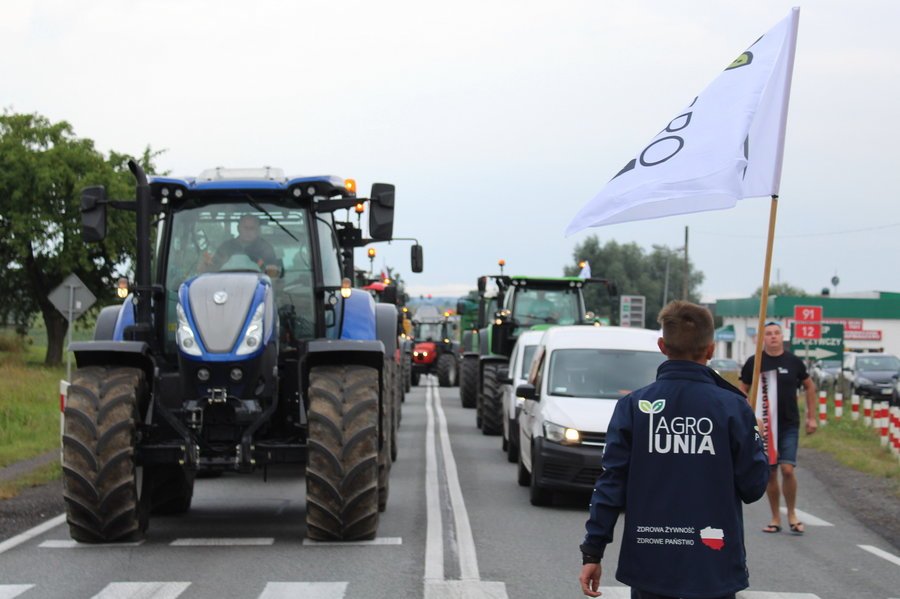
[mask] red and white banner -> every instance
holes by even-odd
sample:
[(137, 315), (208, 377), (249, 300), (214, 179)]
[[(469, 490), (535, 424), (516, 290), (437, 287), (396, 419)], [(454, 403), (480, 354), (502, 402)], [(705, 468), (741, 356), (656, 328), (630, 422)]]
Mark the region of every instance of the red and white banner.
[(766, 452), (770, 465), (776, 465), (778, 460), (778, 425), (777, 369), (760, 373), (760, 380), (757, 391), (757, 398), (755, 410), (757, 419), (762, 420), (765, 429), (759, 432), (763, 438)]
[(845, 340), (870, 341), (882, 341), (882, 330), (856, 330), (854, 331), (845, 331), (844, 336)]

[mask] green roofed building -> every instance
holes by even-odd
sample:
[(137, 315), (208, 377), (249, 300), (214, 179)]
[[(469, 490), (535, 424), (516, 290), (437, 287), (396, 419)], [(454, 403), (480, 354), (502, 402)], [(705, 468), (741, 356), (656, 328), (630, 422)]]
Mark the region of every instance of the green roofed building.
[[(791, 329), (795, 306), (822, 306), (823, 323), (844, 324), (844, 351), (867, 352), (886, 352), (900, 356), (900, 293), (873, 291), (836, 296), (770, 297), (767, 306), (767, 319), (779, 322), (784, 330), (785, 341), (790, 341)], [(733, 358), (742, 363), (755, 352), (759, 312), (759, 298), (747, 298), (718, 300), (715, 304), (715, 314), (722, 318), (723, 324), (716, 332), (716, 355)]]

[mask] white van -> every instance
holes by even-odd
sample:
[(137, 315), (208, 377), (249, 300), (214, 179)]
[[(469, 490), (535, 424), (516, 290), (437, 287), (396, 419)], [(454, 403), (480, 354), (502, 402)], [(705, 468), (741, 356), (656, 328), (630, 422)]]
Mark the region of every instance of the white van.
[(516, 390), (519, 385), (526, 383), (530, 370), (532, 359), (545, 330), (528, 330), (521, 333), (517, 340), (510, 357), (508, 374), (501, 387), (503, 419), (502, 440), (502, 448), (507, 454), (508, 461), (515, 463), (518, 455), (518, 424), (517, 419), (523, 400), (516, 395)]
[(528, 383), (518, 386), (517, 395), (524, 398), (519, 416), (518, 483), (523, 486), (530, 485), (530, 497), (532, 505), (545, 505), (551, 503), (554, 490), (591, 491), (600, 472), (607, 428), (618, 400), (632, 391), (652, 383), (656, 378), (657, 367), (666, 359), (657, 346), (660, 332), (645, 329), (584, 325), (555, 327), (545, 332), (534, 356)]

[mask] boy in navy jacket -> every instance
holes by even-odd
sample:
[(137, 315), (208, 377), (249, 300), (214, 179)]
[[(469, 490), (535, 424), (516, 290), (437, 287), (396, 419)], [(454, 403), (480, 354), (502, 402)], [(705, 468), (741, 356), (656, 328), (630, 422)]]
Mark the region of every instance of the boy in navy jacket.
[(705, 365), (715, 350), (713, 318), (707, 308), (677, 300), (664, 307), (659, 316), (663, 336), (657, 343), (668, 359), (658, 368), (657, 381), (619, 400), (610, 424), (602, 464), (604, 470), (594, 488), (585, 538), (581, 548), (584, 564), (579, 579), (584, 595), (598, 597), (602, 558), (606, 545), (610, 543), (619, 512), (626, 512), (616, 579), (630, 586), (635, 599), (679, 598), (690, 599), (730, 598), (748, 585), (741, 502), (752, 503), (766, 492), (769, 469), (754, 415), (744, 395)]

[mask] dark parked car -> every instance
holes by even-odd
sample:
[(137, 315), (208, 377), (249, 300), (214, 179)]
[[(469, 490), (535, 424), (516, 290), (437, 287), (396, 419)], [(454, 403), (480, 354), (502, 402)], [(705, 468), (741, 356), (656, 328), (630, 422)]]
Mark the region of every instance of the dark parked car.
[(877, 353), (850, 353), (845, 355), (843, 367), (843, 374), (847, 382), (847, 388), (851, 394), (857, 393), (861, 396), (870, 397), (878, 400), (885, 399), (889, 400), (893, 397), (897, 380), (900, 375), (900, 358), (891, 354)]
[(841, 360), (819, 360), (814, 363), (810, 369), (810, 375), (814, 383), (818, 389), (828, 389), (834, 387), (838, 380), (841, 370)]

